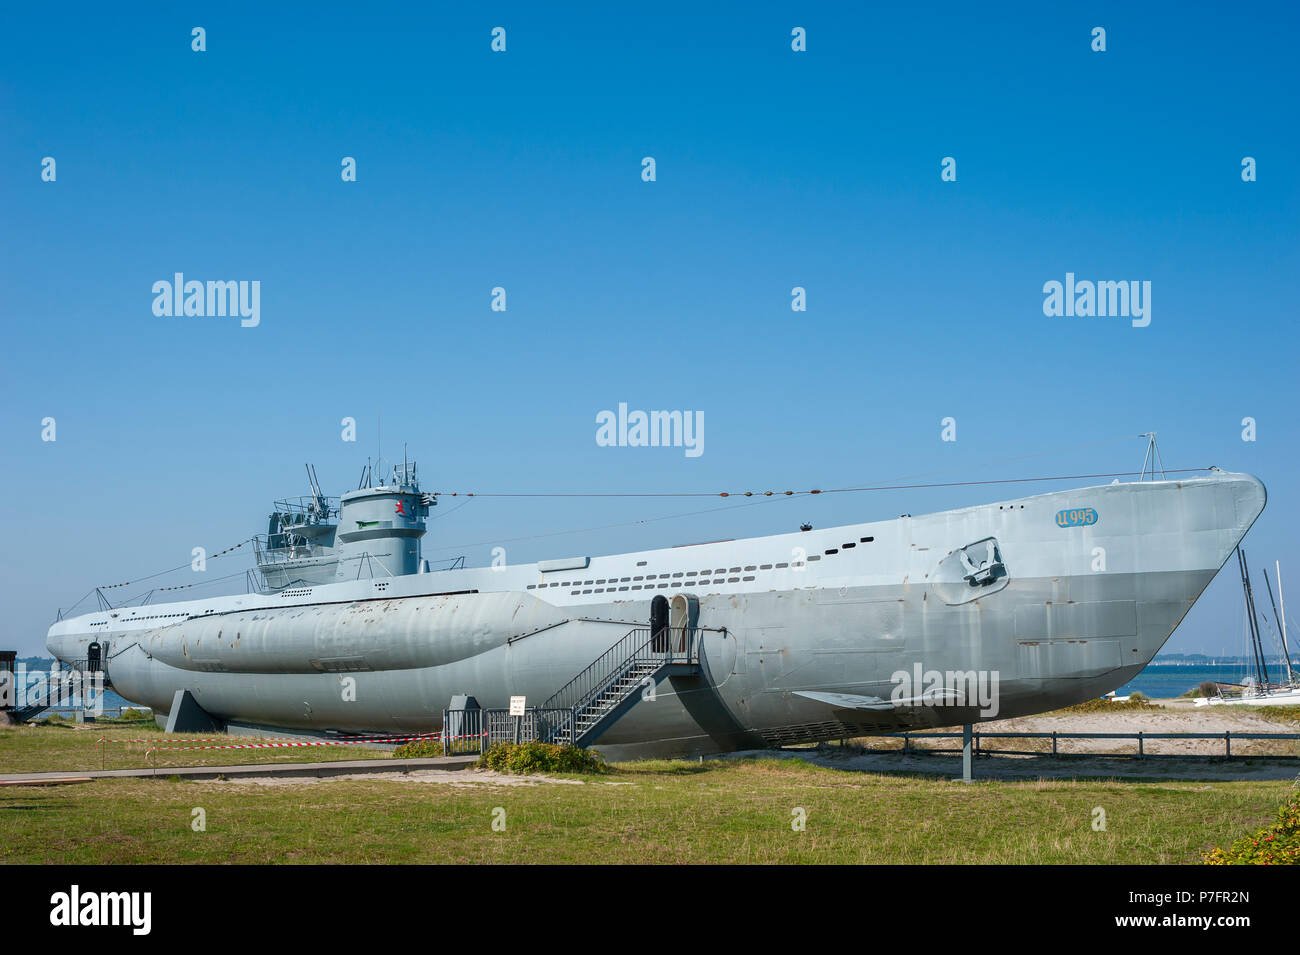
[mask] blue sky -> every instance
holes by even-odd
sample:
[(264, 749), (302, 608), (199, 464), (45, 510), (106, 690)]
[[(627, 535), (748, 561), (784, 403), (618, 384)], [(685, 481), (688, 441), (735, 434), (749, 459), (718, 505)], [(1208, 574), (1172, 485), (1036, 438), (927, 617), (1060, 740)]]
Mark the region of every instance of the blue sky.
[[(330, 494), (354, 486), (382, 419), (385, 458), (408, 446), (430, 489), (687, 491), (838, 487), (917, 476), (954, 481), (1136, 470), (1144, 431), (1157, 429), (1167, 466), (1248, 469), (1268, 483), (1271, 503), (1247, 543), (1254, 571), (1278, 558), (1300, 608), (1296, 483), (1297, 141), (1293, 5), (1100, 4), (925, 7), (838, 5), (489, 5), (478, 8), (138, 4), (0, 12), (0, 317), (0, 419), (7, 646), (35, 652), (54, 613), (91, 588), (185, 563), (196, 544), (214, 552), (263, 529), (270, 498), (303, 492), (302, 462), (313, 460)], [(487, 563), (497, 541), (515, 562), (886, 518), (1009, 497), (1019, 492), (965, 487), (772, 501), (733, 509), (720, 500), (484, 500), (440, 506), (425, 553)], [(618, 406), (703, 411), (706, 453), (596, 446), (595, 415)], [(261, 282), (261, 323), (154, 316), (152, 284), (179, 271), (189, 278)], [(1042, 284), (1066, 276), (1152, 282), (1152, 322), (1043, 316)], [(1225, 571), (1166, 648), (1231, 652), (1240, 643), (1239, 587)], [(358, 442), (340, 441), (342, 417), (358, 419)], [(792, 27), (807, 28), (808, 52), (790, 51)], [(808, 311), (791, 312), (791, 287), (807, 288)], [(340, 181), (341, 157), (356, 157), (357, 182)], [(1256, 157), (1259, 181), (1242, 182), (1242, 157)], [(943, 417), (957, 418), (957, 442), (939, 440)], [(940, 181), (942, 157), (957, 159), (957, 182)], [(1092, 27), (1107, 29), (1107, 52), (1090, 50)], [(507, 311), (489, 309), (492, 287), (507, 289)], [(494, 26), (506, 27), (507, 52), (490, 51)], [(642, 157), (656, 157), (657, 181), (641, 181)], [(191, 51), (192, 27), (207, 29), (207, 51)], [(57, 181), (40, 180), (44, 156), (56, 158)], [(57, 419), (57, 441), (40, 440), (44, 417)], [(1243, 417), (1257, 419), (1257, 441), (1241, 440)]]

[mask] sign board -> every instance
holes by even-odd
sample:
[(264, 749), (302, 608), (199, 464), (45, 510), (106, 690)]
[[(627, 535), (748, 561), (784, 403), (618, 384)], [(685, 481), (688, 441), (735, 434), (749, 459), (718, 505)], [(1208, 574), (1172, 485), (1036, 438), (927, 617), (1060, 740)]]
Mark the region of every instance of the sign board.
[(511, 696), (509, 704), (509, 716), (514, 717), (521, 717), (525, 715), (526, 703), (526, 696)]

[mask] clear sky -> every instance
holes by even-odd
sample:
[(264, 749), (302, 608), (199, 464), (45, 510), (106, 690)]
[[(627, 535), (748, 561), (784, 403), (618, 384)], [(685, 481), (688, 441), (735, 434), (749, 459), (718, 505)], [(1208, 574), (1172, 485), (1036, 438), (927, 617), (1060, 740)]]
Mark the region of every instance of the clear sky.
[[(329, 494), (352, 487), (381, 438), (386, 459), (408, 446), (430, 490), (732, 491), (846, 486), (911, 477), (958, 481), (1137, 470), (1153, 428), (1169, 468), (1220, 466), (1261, 476), (1271, 502), (1247, 543), (1254, 573), (1279, 558), (1300, 621), (1297, 389), (1297, 7), (1293, 4), (1179, 4), (453, 5), (7, 5), (0, 15), (0, 396), (3, 646), (35, 653), (52, 618), (93, 586), (142, 577), (262, 532), (271, 498), (306, 492), (303, 461), (313, 461)], [(1064, 483), (821, 496), (740, 506), (716, 499), (445, 500), (430, 528), (425, 555), (487, 563), (498, 545), (513, 563), (917, 514), (1061, 487)], [(152, 285), (179, 271), (189, 279), (260, 282), (260, 325), (244, 329), (236, 318), (156, 317)], [(595, 415), (618, 406), (703, 413), (705, 449), (598, 447)], [(1151, 282), (1151, 322), (1044, 315), (1044, 282), (1078, 279)], [(1230, 653), (1240, 647), (1240, 589), (1229, 567), (1165, 649)], [(242, 553), (210, 561), (210, 578), (250, 566)], [(343, 417), (357, 419), (357, 442), (341, 441)], [(791, 311), (793, 287), (806, 288), (807, 311)], [(941, 441), (941, 419), (956, 419), (957, 441)], [(791, 50), (792, 28), (806, 28), (807, 51)], [(356, 159), (356, 182), (341, 180), (342, 157)], [(206, 51), (192, 51), (192, 27), (206, 29)], [(1256, 159), (1257, 181), (1242, 181), (1243, 157)], [(941, 180), (943, 157), (956, 159), (956, 181)], [(491, 310), (493, 287), (506, 289), (506, 311)], [(506, 52), (490, 49), (496, 26), (506, 28)], [(655, 182), (642, 181), (643, 157), (655, 157)], [(1256, 441), (1242, 441), (1244, 417), (1256, 419)], [(56, 441), (42, 441), (44, 418), (56, 419)], [(188, 569), (160, 583), (192, 583)]]

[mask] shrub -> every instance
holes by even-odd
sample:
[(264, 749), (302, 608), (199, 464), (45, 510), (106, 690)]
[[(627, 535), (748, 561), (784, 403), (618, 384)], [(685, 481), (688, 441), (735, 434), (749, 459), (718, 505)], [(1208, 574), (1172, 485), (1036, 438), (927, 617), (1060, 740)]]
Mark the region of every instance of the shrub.
[(1140, 694), (1133, 694), (1128, 701), (1114, 701), (1102, 698), (1089, 699), (1083, 702), (1062, 708), (1053, 712), (1058, 714), (1115, 712), (1130, 711), (1150, 711), (1163, 708), (1158, 704), (1153, 703)]
[(1137, 702), (1144, 703), (1149, 702), (1149, 698), (1144, 694), (1139, 691), (1133, 691), (1129, 696), (1130, 702)]
[(1199, 684), (1198, 691), (1200, 696), (1206, 698), (1212, 698), (1219, 696), (1219, 688), (1217, 683), (1212, 681), (1206, 681)]
[(128, 707), (122, 709), (118, 716), (102, 716), (97, 719), (102, 722), (122, 722), (120, 723), (151, 721), (153, 720), (153, 714), (149, 711)]
[(568, 745), (560, 745), (537, 742), (517, 743), (500, 743), (493, 746), (480, 758), (479, 765), (496, 771), (514, 774), (525, 774), (541, 772), (572, 773), (601, 773), (608, 769), (598, 752)]
[(440, 757), (444, 755), (442, 741), (438, 739), (423, 739), (408, 742), (398, 747), (393, 751), (392, 756), (398, 758)]
[(1217, 847), (1202, 855), (1203, 863), (1210, 865), (1252, 864), (1257, 865), (1300, 864), (1300, 794), (1295, 794), (1279, 808), (1277, 821), (1271, 825), (1258, 830), (1253, 834), (1235, 842), (1227, 849)]

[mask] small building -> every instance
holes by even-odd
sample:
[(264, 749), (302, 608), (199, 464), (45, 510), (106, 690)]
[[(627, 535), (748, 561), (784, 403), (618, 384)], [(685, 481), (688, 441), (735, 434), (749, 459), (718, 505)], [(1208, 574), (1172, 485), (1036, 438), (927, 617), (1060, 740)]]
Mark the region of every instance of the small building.
[(16, 651), (8, 650), (0, 650), (0, 711), (9, 711), (14, 708), (16, 701), (16, 679), (15, 675), (16, 659)]

